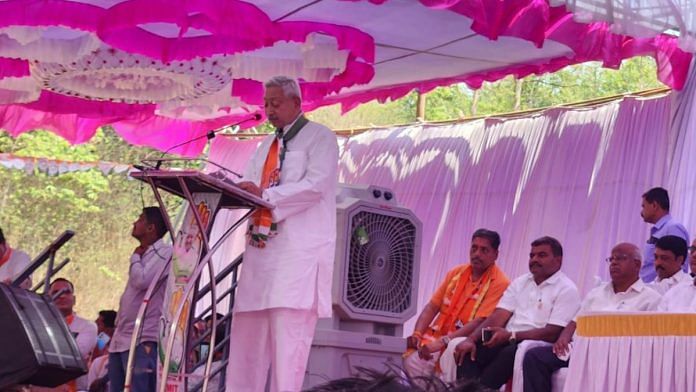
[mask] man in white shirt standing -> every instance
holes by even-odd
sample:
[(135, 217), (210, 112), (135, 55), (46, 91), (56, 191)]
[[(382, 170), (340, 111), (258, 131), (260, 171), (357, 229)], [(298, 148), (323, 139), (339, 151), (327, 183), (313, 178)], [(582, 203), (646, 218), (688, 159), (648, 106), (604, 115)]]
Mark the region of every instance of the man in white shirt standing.
[(338, 149), (336, 135), (325, 126), (307, 120), (303, 114), (300, 88), (295, 80), (285, 77), (275, 77), (265, 83), (264, 105), (268, 120), (278, 129), (265, 138), (247, 165), (240, 187), (248, 192), (263, 198), (274, 205), (274, 209), (259, 209), (250, 217), (243, 263), (235, 300), (230, 336), (230, 352), (226, 378), (226, 390), (235, 392), (264, 391), (269, 367), (271, 391), (300, 391), (317, 319), (331, 316), (331, 284), (335, 251), (336, 223), (335, 199), (337, 184)]
[(673, 287), (683, 282), (691, 280), (690, 276), (682, 270), (687, 254), (687, 243), (682, 237), (668, 235), (658, 239), (655, 244), (655, 268), (657, 275), (655, 281), (650, 284), (650, 287), (663, 294)]
[[(31, 260), (28, 254), (23, 251), (18, 249), (14, 249), (8, 245), (1, 228), (0, 229), (0, 282), (7, 284), (9, 284), (21, 274), (30, 264)], [(30, 278), (21, 283), (22, 288), (28, 289), (31, 285)]]
[[(640, 279), (639, 274), (642, 263), (640, 250), (636, 245), (628, 243), (620, 243), (613, 248), (610, 256), (606, 260), (609, 264), (609, 269), (611, 281), (591, 290), (584, 299), (578, 316), (588, 312), (610, 311), (614, 312), (631, 311), (650, 311), (656, 308), (661, 296), (658, 292), (650, 288)], [(552, 392), (551, 377), (556, 370), (568, 366), (568, 360), (559, 358), (567, 358), (571, 350), (570, 345), (577, 325), (574, 319), (563, 330), (553, 346), (534, 347), (527, 352), (523, 362), (524, 392)]]
[[(457, 377), (467, 379), (479, 379), (484, 386), (493, 389), (498, 389), (508, 381), (512, 375), (515, 355), (518, 342), (525, 340), (540, 340), (548, 342), (556, 341), (561, 331), (573, 318), (580, 306), (580, 297), (576, 286), (561, 270), (563, 253), (561, 244), (553, 237), (542, 237), (532, 242), (529, 263), (530, 273), (517, 278), (510, 285), (501, 299), (494, 313), (463, 341), (457, 344), (454, 350), (454, 357), (459, 365)], [(452, 356), (450, 346), (441, 357)], [(482, 342), (482, 331), (486, 332), (486, 340)]]
[[(165, 244), (162, 238), (168, 230), (158, 207), (146, 207), (133, 224), (132, 235), (140, 243), (131, 256), (127, 285), (120, 299), (119, 309), (117, 313), (116, 328), (109, 347), (108, 373), (111, 392), (123, 392), (130, 346), (137, 314), (146, 292), (151, 283), (156, 279), (156, 275), (164, 263), (171, 259), (172, 247)], [(142, 322), (142, 333), (136, 351), (131, 390), (139, 392), (155, 391), (156, 385), (157, 355), (158, 324), (163, 304), (164, 284), (152, 296)]]
[(640, 275), (644, 282), (652, 282), (656, 277), (656, 272), (654, 266), (656, 241), (663, 236), (671, 235), (683, 238), (687, 244), (689, 241), (689, 234), (685, 227), (672, 218), (670, 214), (670, 202), (668, 192), (663, 188), (658, 187), (651, 189), (642, 195), (641, 216), (645, 222), (654, 224), (650, 231), (650, 237), (644, 246), (643, 253), (643, 263)]
[(690, 263), (691, 279), (686, 279), (670, 289), (666, 292), (658, 306), (658, 311), (662, 312), (681, 313), (692, 313), (696, 312), (696, 238), (688, 249), (690, 256)]
[[(97, 327), (95, 323), (78, 316), (74, 309), (73, 310), (76, 300), (73, 283), (64, 278), (57, 278), (51, 284), (49, 290), (49, 295), (54, 297), (54, 303), (63, 316), (69, 328), (74, 337), (83, 360), (88, 363), (89, 357), (97, 342)], [(82, 391), (88, 389), (87, 380), (87, 376), (85, 375), (71, 382), (68, 389)]]

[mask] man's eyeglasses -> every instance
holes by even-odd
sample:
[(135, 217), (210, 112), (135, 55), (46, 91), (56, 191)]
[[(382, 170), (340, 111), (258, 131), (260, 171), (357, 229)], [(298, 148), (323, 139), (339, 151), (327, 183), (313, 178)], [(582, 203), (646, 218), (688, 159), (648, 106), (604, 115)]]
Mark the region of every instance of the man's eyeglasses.
[(623, 262), (627, 260), (638, 260), (628, 255), (618, 255), (616, 256), (611, 256), (606, 258), (605, 261), (610, 264), (611, 263), (615, 261), (618, 262)]
[(689, 254), (694, 253), (696, 250), (696, 246), (694, 246), (692, 245), (687, 248)]

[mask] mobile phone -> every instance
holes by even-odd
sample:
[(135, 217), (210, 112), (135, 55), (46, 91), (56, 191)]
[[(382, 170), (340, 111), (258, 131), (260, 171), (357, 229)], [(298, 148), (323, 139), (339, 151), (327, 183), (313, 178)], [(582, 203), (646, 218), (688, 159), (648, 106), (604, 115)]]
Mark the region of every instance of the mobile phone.
[(481, 336), (482, 343), (486, 343), (488, 341), (492, 338), (493, 332), (491, 329), (482, 329), (482, 338)]
[(203, 359), (208, 357), (209, 349), (209, 344), (207, 343), (201, 343), (200, 346), (200, 358)]

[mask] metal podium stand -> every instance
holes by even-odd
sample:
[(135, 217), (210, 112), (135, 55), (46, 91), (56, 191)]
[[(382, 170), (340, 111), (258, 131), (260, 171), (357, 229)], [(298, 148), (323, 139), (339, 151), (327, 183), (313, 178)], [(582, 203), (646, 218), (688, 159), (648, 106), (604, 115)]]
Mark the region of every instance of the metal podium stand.
[[(195, 363), (189, 363), (188, 353), (210, 335), (210, 347), (205, 363), (204, 381), (193, 388), (188, 387), (188, 380), (184, 380), (184, 389), (207, 391), (208, 380), (220, 372), (224, 372), (229, 354), (227, 344), (229, 336), (219, 343), (215, 341), (216, 330), (222, 322), (229, 326), (234, 299), (238, 268), (242, 261), (241, 256), (227, 265), (215, 274), (212, 262), (212, 256), (224, 242), (249, 216), (257, 208), (274, 208), (271, 204), (243, 190), (227, 179), (193, 170), (184, 170), (160, 168), (161, 162), (188, 161), (183, 159), (158, 160), (156, 166), (143, 167), (141, 171), (130, 173), (131, 177), (149, 184), (157, 201), (173, 242), (176, 232), (162, 199), (160, 189), (185, 199), (203, 238), (201, 255), (184, 289), (183, 298), (188, 298), (193, 293), (188, 317), (184, 318), (187, 322), (184, 327), (185, 345), (183, 362), (185, 373), (189, 373), (194, 367), (202, 365), (202, 359)], [(139, 341), (142, 328), (142, 320), (153, 295), (164, 282), (165, 272), (170, 271), (171, 259), (157, 272), (156, 278), (150, 285), (140, 306), (136, 320), (128, 359), (125, 389), (130, 390), (134, 361), (135, 349)], [(176, 308), (164, 351), (164, 365), (159, 376), (159, 391), (165, 392), (169, 371), (169, 364), (174, 342), (175, 331), (179, 328), (186, 301), (184, 299)], [(217, 242), (210, 247), (209, 236), (215, 218), (221, 209), (249, 209), (246, 213), (227, 229)], [(212, 327), (196, 339), (191, 339), (191, 325), (200, 320), (195, 317), (196, 303), (210, 293), (210, 305), (199, 315), (212, 314)], [(196, 193), (215, 193), (221, 195), (216, 210), (212, 212), (209, 223), (206, 228), (192, 197)], [(223, 348), (224, 355), (220, 366), (211, 374), (211, 364), (217, 347)], [(218, 297), (216, 285), (232, 273), (232, 286)], [(201, 288), (199, 283), (202, 271), (206, 265), (209, 272), (209, 282)], [(228, 309), (220, 312), (216, 305), (226, 296), (230, 296)], [(218, 320), (217, 313), (223, 314), (223, 318)], [(213, 162), (207, 162), (215, 166), (221, 167)]]

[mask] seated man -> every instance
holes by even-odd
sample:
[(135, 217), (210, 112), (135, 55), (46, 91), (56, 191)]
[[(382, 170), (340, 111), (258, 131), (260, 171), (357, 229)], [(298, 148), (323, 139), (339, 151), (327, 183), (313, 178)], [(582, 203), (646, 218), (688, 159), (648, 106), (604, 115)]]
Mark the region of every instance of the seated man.
[[(541, 237), (531, 243), (529, 266), (530, 273), (517, 278), (508, 287), (494, 312), (471, 334), (454, 348), (454, 355), (458, 365), (458, 377), (466, 379), (479, 379), (484, 386), (497, 390), (512, 377), (515, 354), (519, 340), (540, 340), (552, 343), (556, 341), (561, 331), (572, 319), (579, 309), (580, 297), (575, 285), (561, 270), (563, 253), (561, 244), (554, 237)], [(482, 331), (487, 331), (486, 341), (482, 341)], [(451, 355), (449, 347), (442, 356)]]
[(100, 310), (97, 319), (95, 320), (98, 330), (98, 336), (97, 343), (91, 355), (92, 360), (103, 355), (108, 355), (108, 344), (113, 336), (115, 329), (115, 323), (117, 315), (117, 312), (113, 310)]
[[(97, 340), (97, 327), (95, 323), (78, 316), (74, 310), (75, 301), (74, 288), (73, 283), (64, 278), (57, 278), (50, 284), (49, 295), (54, 297), (55, 305), (64, 317), (67, 324), (74, 337), (83, 360), (87, 363), (90, 355), (96, 344)], [(71, 390), (88, 390), (87, 376), (83, 376), (69, 383)], [(73, 384), (77, 389), (72, 389)]]
[[(0, 282), (7, 284), (9, 284), (21, 274), (29, 265), (31, 261), (29, 255), (21, 250), (11, 248), (7, 243), (1, 228), (0, 229)], [(31, 281), (28, 279), (21, 283), (21, 288), (29, 289), (31, 286)]]
[[(473, 235), (470, 250), (470, 263), (459, 265), (450, 271), (418, 318), (413, 334), (407, 339), (407, 351), (404, 355), (404, 369), (411, 378), (434, 375), (441, 352), (453, 338), (470, 334), (483, 320), (491, 314), (509, 284), (508, 278), (495, 264), (501, 239), (497, 232), (479, 228)], [(453, 365), (442, 371), (443, 380), (452, 381), (456, 378), (456, 366)]]
[(89, 366), (88, 378), (89, 392), (105, 392), (109, 390), (108, 379), (108, 354), (109, 343), (114, 334), (117, 312), (113, 310), (101, 310), (98, 317), (95, 321), (98, 329), (97, 343), (91, 355), (92, 360)]
[(658, 311), (662, 312), (683, 313), (692, 313), (696, 312), (696, 238), (688, 249), (690, 256), (690, 270), (692, 279), (685, 280), (668, 290), (664, 295), (661, 301), (658, 305)]
[(655, 269), (658, 277), (649, 285), (661, 294), (665, 294), (668, 290), (682, 282), (691, 280), (688, 274), (681, 270), (687, 255), (687, 243), (683, 238), (676, 236), (668, 235), (658, 239), (655, 244)]
[[(655, 309), (661, 297), (659, 293), (646, 285), (639, 276), (642, 263), (640, 250), (636, 245), (628, 243), (620, 243), (613, 248), (610, 257), (606, 259), (609, 264), (609, 269), (611, 281), (591, 290), (583, 301), (578, 316), (588, 312), (607, 311), (615, 312), (628, 311), (650, 311)], [(534, 347), (527, 352), (523, 361), (524, 383), (524, 392), (552, 392), (551, 376), (557, 370), (563, 367), (567, 367), (569, 362), (559, 358), (567, 358), (570, 354), (570, 344), (576, 328), (576, 321), (571, 321), (563, 330), (553, 346)]]
[[(221, 344), (226, 337), (227, 327), (226, 322), (216, 326), (215, 335), (215, 346), (219, 347), (214, 352), (209, 374), (211, 375), (208, 382), (208, 390), (214, 392), (218, 391), (223, 370), (218, 371), (221, 366), (224, 353), (223, 350), (227, 343)], [(193, 390), (204, 381), (206, 361), (195, 368), (189, 377), (188, 384), (188, 390)], [(201, 356), (200, 360), (207, 360), (207, 352), (201, 348), (205, 347), (209, 350), (214, 348), (210, 347), (210, 337), (207, 337), (206, 343), (202, 343), (200, 351)], [(205, 317), (206, 328), (212, 329), (212, 315)], [(218, 323), (223, 316), (218, 313), (217, 319)], [(212, 374), (217, 371), (213, 376)]]

